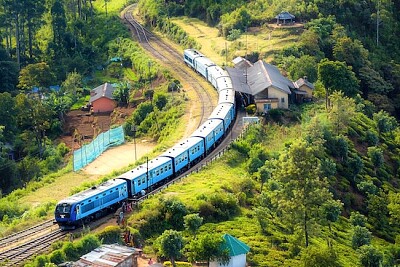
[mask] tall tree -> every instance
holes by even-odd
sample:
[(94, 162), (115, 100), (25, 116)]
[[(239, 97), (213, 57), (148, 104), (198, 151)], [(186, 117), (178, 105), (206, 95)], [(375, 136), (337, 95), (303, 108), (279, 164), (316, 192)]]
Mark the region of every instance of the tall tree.
[(183, 243), (183, 238), (180, 232), (173, 230), (165, 230), (163, 234), (157, 238), (156, 243), (158, 244), (159, 252), (162, 256), (169, 258), (171, 262), (174, 267), (176, 266), (175, 260), (181, 256), (182, 255)]
[(280, 186), (277, 189), (270, 192), (272, 202), (282, 219), (293, 229), (298, 229), (303, 235), (306, 248), (309, 244), (309, 238), (311, 229), (313, 225), (321, 223), (324, 219), (321, 210), (321, 206), (334, 198), (328, 189), (328, 183), (326, 178), (322, 177), (320, 169), (320, 161), (316, 156), (323, 147), (317, 146), (308, 145), (305, 141), (301, 140), (294, 143), (280, 156), (274, 173), (271, 179)]
[(212, 234), (205, 234), (196, 239), (192, 240), (188, 247), (189, 252), (188, 253), (188, 257), (191, 262), (198, 261), (207, 261), (207, 266), (210, 266), (210, 261), (215, 260), (222, 263), (229, 263), (229, 251), (224, 249), (224, 245), (225, 241), (220, 235)]
[(329, 97), (331, 105), (331, 109), (329, 111), (329, 118), (330, 118), (334, 128), (337, 135), (347, 133), (347, 129), (352, 119), (355, 115), (356, 106), (354, 99), (345, 97), (343, 92), (338, 92), (336, 91)]
[(47, 63), (41, 62), (42, 63), (30, 64), (23, 68), (20, 72), (18, 87), (28, 92), (35, 87), (39, 88), (39, 90), (49, 87), (54, 81), (55, 77)]
[(356, 77), (353, 71), (347, 66), (342, 62), (336, 61), (332, 61), (325, 59), (318, 64), (318, 80), (321, 81), (325, 89), (326, 95), (326, 107), (329, 108), (329, 95), (336, 91), (341, 91), (347, 96), (351, 97), (356, 95), (359, 91), (359, 82)]

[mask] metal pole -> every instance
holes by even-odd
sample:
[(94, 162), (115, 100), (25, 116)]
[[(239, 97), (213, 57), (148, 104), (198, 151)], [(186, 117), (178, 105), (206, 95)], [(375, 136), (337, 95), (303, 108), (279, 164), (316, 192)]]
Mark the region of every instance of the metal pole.
[(136, 145), (136, 133), (137, 129), (136, 125), (131, 125), (131, 130), (133, 133), (134, 143), (135, 157), (135, 161), (137, 161)]
[(149, 180), (148, 165), (148, 157), (146, 157), (146, 173), (147, 187), (148, 192), (150, 192), (149, 187)]

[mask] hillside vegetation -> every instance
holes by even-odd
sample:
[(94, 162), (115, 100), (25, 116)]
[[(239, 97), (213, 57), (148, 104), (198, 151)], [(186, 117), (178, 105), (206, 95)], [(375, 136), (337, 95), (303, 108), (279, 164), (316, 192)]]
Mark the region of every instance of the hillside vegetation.
[[(314, 102), (300, 106), (291, 106), (290, 110), (274, 110), (264, 117), (261, 125), (249, 127), (242, 139), (236, 140), (229, 151), (219, 160), (146, 201), (128, 221), (128, 227), (135, 237), (135, 245), (144, 245), (145, 253), (154, 253), (162, 259), (197, 261), (223, 260), (227, 257), (221, 249), (221, 234), (228, 233), (247, 243), (251, 249), (247, 259), (250, 266), (396, 266), (400, 259), (399, 220), (400, 216), (399, 169), (400, 129), (398, 125), (400, 92), (399, 2), (389, 0), (359, 1), (307, 0), (201, 1), (195, 0), (179, 1), (139, 0), (138, 13), (146, 24), (184, 48), (198, 48), (220, 65), (229, 64), (233, 58), (240, 55), (253, 62), (259, 59), (267, 60), (276, 65), (293, 80), (306, 76), (316, 86)], [(140, 134), (147, 134), (157, 140), (171, 142), (169, 138), (180, 126), (176, 124), (175, 113), (182, 115), (184, 103), (176, 103), (167, 97), (167, 87), (176, 80), (149, 59), (136, 44), (128, 39), (128, 33), (118, 21), (116, 12), (126, 1), (92, 1), (75, 1), (25, 1), (37, 4), (37, 12), (23, 13), (24, 8), (4, 0), (2, 14), (9, 23), (0, 29), (7, 34), (19, 29), (25, 31), (19, 45), (14, 36), (6, 34), (0, 60), (3, 67), (1, 92), (2, 104), (0, 122), (2, 149), (1, 160), (1, 189), (8, 195), (0, 201), (1, 228), (7, 229), (22, 221), (48, 217), (55, 203), (38, 203), (36, 210), (18, 202), (24, 195), (68, 175), (69, 167), (55, 175), (68, 151), (63, 144), (56, 146), (53, 142), (60, 133), (60, 118), (85, 92), (82, 82), (86, 81), (112, 57), (123, 55), (122, 65), (134, 71), (128, 76), (137, 82), (132, 89), (122, 85), (119, 93), (121, 104), (137, 103), (127, 96), (142, 90), (144, 98), (154, 95), (149, 86), (153, 80), (166, 80), (157, 93), (157, 105), (144, 103), (125, 125), (128, 135), (131, 124), (140, 124)], [(53, 254), (41, 256), (27, 266), (42, 266), (46, 263), (77, 259), (77, 254), (67, 254), (78, 244), (55, 245)], [(45, 92), (53, 83), (62, 83), (66, 94), (54, 95), (44, 102), (29, 100), (27, 94), (34, 85)], [(275, 27), (273, 18), (284, 9), (296, 15), (297, 27)], [(112, 229), (100, 235), (103, 242), (121, 242), (119, 229)], [(162, 117), (164, 128), (158, 131), (152, 122), (155, 108), (165, 111)], [(118, 77), (120, 68), (111, 63), (104, 76)], [(168, 239), (185, 246), (175, 251), (167, 250)], [(19, 153), (19, 161), (10, 160), (7, 153), (13, 149)], [(32, 50), (29, 31), (43, 37), (39, 39), (32, 38)], [(99, 245), (99, 238), (89, 237), (90, 244)], [(13, 14), (22, 15), (20, 25)], [(34, 69), (45, 75), (35, 76)], [(81, 10), (76, 2), (85, 5)], [(35, 81), (28, 77), (41, 77)]]

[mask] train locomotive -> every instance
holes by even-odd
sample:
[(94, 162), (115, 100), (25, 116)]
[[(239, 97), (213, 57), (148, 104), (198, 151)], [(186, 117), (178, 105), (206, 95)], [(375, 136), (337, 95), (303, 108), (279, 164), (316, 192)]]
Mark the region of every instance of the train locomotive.
[(195, 49), (186, 49), (183, 56), (184, 62), (211, 83), (219, 94), (218, 104), (208, 119), (189, 137), (178, 143), (159, 156), (140, 165), (131, 170), (101, 184), (66, 198), (58, 202), (55, 209), (55, 221), (63, 229), (74, 228), (102, 216), (107, 213), (120, 207), (122, 202), (131, 199), (137, 199), (149, 192), (185, 171), (202, 159), (219, 144), (232, 126), (234, 122), (236, 114), (235, 94), (229, 74)]

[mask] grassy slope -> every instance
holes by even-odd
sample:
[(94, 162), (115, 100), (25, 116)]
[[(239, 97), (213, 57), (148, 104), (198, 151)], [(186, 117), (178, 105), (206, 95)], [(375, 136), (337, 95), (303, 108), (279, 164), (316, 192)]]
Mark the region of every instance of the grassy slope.
[(187, 32), (190, 36), (195, 38), (202, 46), (201, 51), (203, 53), (219, 65), (223, 65), (226, 60), (225, 56), (220, 56), (226, 45), (229, 51), (229, 56), (227, 59), (227, 64), (229, 65), (232, 59), (237, 56), (244, 56), (246, 53), (246, 42), (248, 53), (253, 52), (258, 52), (262, 55), (266, 56), (265, 60), (271, 60), (273, 53), (280, 50), (284, 47), (297, 41), (300, 33), (302, 32), (302, 28), (278, 28), (273, 25), (260, 28), (250, 28), (248, 34), (243, 34), (237, 41), (227, 41), (222, 37), (218, 37), (218, 28), (209, 27), (202, 21), (192, 18), (182, 17), (184, 18), (172, 18), (172, 21), (178, 25)]

